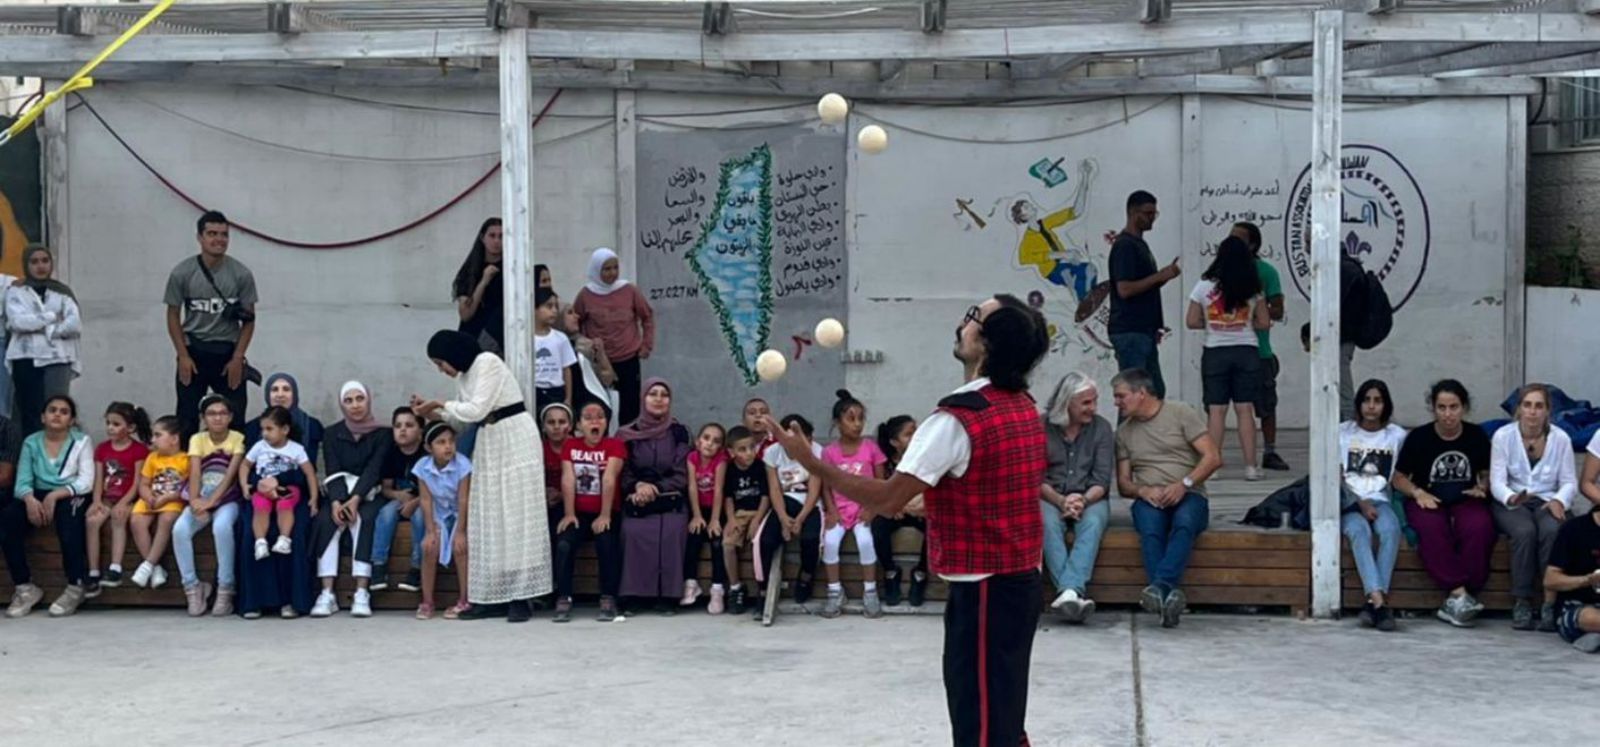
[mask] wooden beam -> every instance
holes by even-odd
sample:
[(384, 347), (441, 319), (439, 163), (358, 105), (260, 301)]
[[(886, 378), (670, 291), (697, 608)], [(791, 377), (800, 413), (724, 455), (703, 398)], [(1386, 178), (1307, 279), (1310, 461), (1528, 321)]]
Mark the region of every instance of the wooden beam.
[(1315, 16), (1313, 96), (1312, 100), (1311, 245), (1312, 285), (1310, 399), (1310, 476), (1312, 540), (1312, 614), (1324, 618), (1337, 616), (1340, 608), (1340, 565), (1341, 543), (1340, 519), (1342, 463), (1338, 453), (1340, 382), (1340, 232), (1342, 188), (1341, 168), (1344, 23), (1343, 11), (1318, 11)]
[(922, 31), (927, 34), (943, 33), (946, 27), (947, 19), (947, 0), (923, 0), (920, 12), (920, 26)]
[(885, 82), (897, 80), (903, 77), (907, 69), (908, 64), (905, 60), (893, 59), (879, 60), (879, 69), (878, 78), (880, 82)]
[(1589, 53), (1543, 60), (1450, 71), (1439, 73), (1439, 80), (1457, 80), (1499, 76), (1546, 76), (1580, 72), (1600, 69), (1600, 52)]
[(1563, 58), (1600, 51), (1600, 38), (1594, 42), (1584, 43), (1573, 42), (1538, 44), (1497, 44), (1477, 46), (1457, 52), (1431, 56), (1405, 63), (1366, 69), (1350, 74), (1364, 76), (1409, 75), (1429, 75), (1460, 70), (1469, 70)]
[(1015, 60), (1011, 62), (1012, 79), (1025, 79), (1056, 78), (1093, 60), (1096, 56), (1089, 54), (1061, 54), (1034, 58)]
[(274, 33), (285, 34), (299, 34), (309, 32), (349, 31), (351, 27), (328, 14), (312, 10), (305, 2), (270, 2), (266, 4), (268, 30)]
[(499, 95), (501, 131), (501, 168), (500, 175), (504, 269), (505, 329), (503, 358), (517, 379), (526, 402), (534, 402), (533, 373), (533, 266), (536, 262), (531, 223), (534, 215), (532, 204), (531, 86), (527, 51), (528, 35), (516, 30), (499, 31)]
[[(29, 239), (43, 239), (55, 254), (58, 274), (69, 282), (75, 279), (72, 274), (73, 246), (71, 239), (72, 214), (68, 178), (69, 173), (68, 120), (67, 101), (60, 101), (44, 111), (39, 132), (41, 142), (45, 216), (44, 235)], [(59, 87), (63, 79), (45, 81), (47, 90)]]
[[(1035, 80), (973, 80), (925, 79), (882, 82), (870, 78), (749, 76), (709, 73), (653, 71), (620, 71), (535, 67), (531, 77), (540, 88), (607, 89), (801, 98), (836, 92), (851, 98), (903, 101), (999, 101), (1028, 98), (1198, 94), (1255, 95), (1305, 99), (1311, 95), (1311, 78), (1216, 75), (1141, 77), (1076, 77)], [(498, 80), (494, 71), (450, 68), (448, 72), (421, 66), (224, 65), (189, 63), (132, 64), (108, 62), (95, 70), (97, 81), (161, 81), (197, 84), (405, 87), (492, 87)], [(1384, 77), (1346, 80), (1346, 94), (1352, 97), (1525, 96), (1539, 93), (1538, 82), (1524, 77)], [(12, 65), (0, 66), (0, 74), (60, 78), (72, 75), (73, 65)]]
[(1402, 4), (1402, 0), (1364, 0), (1365, 12), (1370, 15), (1380, 15), (1389, 14), (1399, 10)]
[(626, 267), (638, 267), (637, 188), (637, 145), (636, 92), (631, 90), (617, 90), (614, 95), (615, 149), (615, 172), (617, 227), (615, 250)]
[(1171, 19), (1172, 9), (1171, 0), (1134, 0), (1139, 22), (1145, 24), (1162, 23)]
[(1525, 385), (1526, 295), (1526, 192), (1528, 168), (1528, 113), (1526, 100), (1518, 97), (1507, 100), (1506, 221), (1505, 295), (1503, 308), (1505, 341), (1502, 390), (1511, 391)]
[[(93, 7), (74, 5), (57, 6), (57, 18), (56, 29), (58, 34), (77, 37), (114, 36), (119, 35), (138, 22), (142, 14), (119, 11), (104, 7)], [(156, 20), (147, 25), (141, 33), (157, 35), (164, 34), (183, 34), (216, 35), (214, 30), (196, 26), (177, 24), (162, 20)]]
[(1138, 68), (1141, 75), (1191, 75), (1224, 72), (1243, 67), (1249, 67), (1305, 48), (1307, 44), (1297, 43), (1284, 45), (1255, 45), (1228, 47), (1197, 52), (1139, 59)]

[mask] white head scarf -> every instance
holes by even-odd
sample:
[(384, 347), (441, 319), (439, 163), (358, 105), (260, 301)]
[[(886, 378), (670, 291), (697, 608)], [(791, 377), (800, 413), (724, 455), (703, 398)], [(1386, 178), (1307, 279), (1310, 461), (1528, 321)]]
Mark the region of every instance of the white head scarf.
[(614, 283), (608, 285), (602, 281), (602, 268), (608, 260), (618, 259), (618, 255), (611, 249), (606, 247), (601, 247), (594, 250), (588, 264), (586, 288), (591, 292), (600, 295), (608, 295), (628, 285), (628, 281), (619, 277)]

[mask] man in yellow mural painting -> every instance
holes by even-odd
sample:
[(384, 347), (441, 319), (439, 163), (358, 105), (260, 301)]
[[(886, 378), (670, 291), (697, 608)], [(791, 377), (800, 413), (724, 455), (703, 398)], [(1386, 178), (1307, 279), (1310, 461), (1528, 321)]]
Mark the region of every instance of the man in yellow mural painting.
[(1010, 204), (1009, 217), (1021, 230), (1017, 251), (1017, 262), (1020, 267), (1035, 269), (1040, 278), (1052, 284), (1070, 288), (1078, 299), (1085, 298), (1095, 285), (1098, 273), (1084, 250), (1074, 251), (1058, 232), (1069, 224), (1080, 219), (1086, 206), (1088, 190), (1096, 170), (1095, 162), (1086, 158), (1078, 164), (1078, 176), (1071, 204), (1041, 217), (1042, 209), (1031, 197), (1023, 197)]

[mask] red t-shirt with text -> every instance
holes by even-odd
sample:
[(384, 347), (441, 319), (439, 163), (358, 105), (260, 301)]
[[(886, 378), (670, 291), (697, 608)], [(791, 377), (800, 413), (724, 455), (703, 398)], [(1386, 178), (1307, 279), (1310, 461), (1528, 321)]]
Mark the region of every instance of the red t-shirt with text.
[[(598, 514), (602, 507), (603, 476), (608, 461), (614, 458), (620, 460), (626, 459), (626, 447), (620, 439), (604, 438), (598, 444), (591, 446), (585, 440), (575, 438), (568, 441), (563, 461), (573, 465), (575, 477), (575, 511), (579, 513)], [(614, 497), (613, 511), (620, 511), (620, 501)]]

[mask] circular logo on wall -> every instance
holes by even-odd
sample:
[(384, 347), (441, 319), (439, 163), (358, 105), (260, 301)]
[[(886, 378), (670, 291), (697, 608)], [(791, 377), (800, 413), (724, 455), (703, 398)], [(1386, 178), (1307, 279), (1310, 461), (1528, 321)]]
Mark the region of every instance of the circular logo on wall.
[[(1431, 225), (1424, 193), (1408, 169), (1391, 152), (1372, 145), (1346, 144), (1341, 151), (1342, 207), (1338, 236), (1342, 250), (1380, 278), (1397, 311), (1414, 295), (1426, 270), (1431, 238)], [(1309, 162), (1294, 182), (1286, 211), (1284, 244), (1287, 270), (1301, 296), (1309, 300), (1311, 265), (1311, 166)]]

